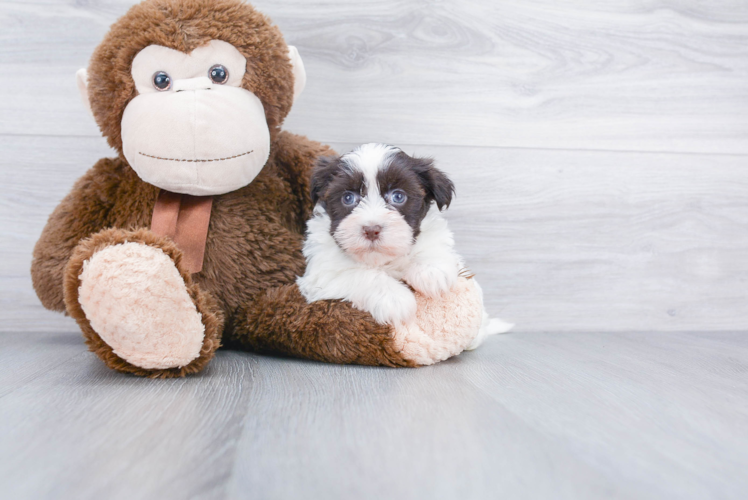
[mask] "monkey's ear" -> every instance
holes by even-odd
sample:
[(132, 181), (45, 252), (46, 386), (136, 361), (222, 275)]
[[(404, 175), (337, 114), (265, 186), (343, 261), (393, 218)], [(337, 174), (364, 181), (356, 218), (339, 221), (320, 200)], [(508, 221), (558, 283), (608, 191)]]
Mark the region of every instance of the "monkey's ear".
[(78, 89), (82, 100), (86, 108), (93, 117), (93, 114), (88, 94), (88, 81), (87, 70), (84, 68), (77, 70), (76, 76), (76, 80)]
[(306, 74), (303, 62), (295, 46), (289, 46), (289, 57), (292, 63), (294, 79), (294, 91), (293, 98), (295, 102), (303, 90), (306, 84)]
[(327, 187), (334, 177), (339, 168), (340, 157), (336, 156), (324, 156), (318, 158), (317, 162), (312, 172), (310, 184), (310, 193), (313, 205), (316, 205), (324, 193)]

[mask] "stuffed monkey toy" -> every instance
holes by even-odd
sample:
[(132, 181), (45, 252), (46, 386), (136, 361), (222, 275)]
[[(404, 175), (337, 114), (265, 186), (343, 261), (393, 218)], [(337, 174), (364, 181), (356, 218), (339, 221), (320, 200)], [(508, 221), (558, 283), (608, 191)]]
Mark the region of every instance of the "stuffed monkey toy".
[[(93, 54), (88, 69), (78, 72), (78, 86), (100, 129), (118, 156), (99, 160), (74, 186), (50, 217), (35, 248), (31, 272), (35, 290), (45, 308), (64, 312), (77, 320), (89, 348), (112, 370), (150, 377), (176, 377), (202, 371), (221, 344), (235, 348), (340, 363), (393, 366), (415, 366), (433, 363), (458, 353), (470, 344), (481, 313), (472, 287), (458, 287), (441, 299), (419, 302), (419, 316), (443, 326), (438, 332), (415, 328), (397, 330), (375, 322), (368, 314), (338, 300), (307, 303), (294, 282), (306, 267), (302, 251), (305, 223), (313, 209), (309, 191), (310, 172), (318, 156), (334, 154), (328, 147), (281, 130), (281, 125), (307, 79), (297, 50), (286, 45), (279, 30), (263, 15), (241, 0), (145, 0), (116, 22)], [(457, 303), (467, 313), (457, 319), (450, 314)]]

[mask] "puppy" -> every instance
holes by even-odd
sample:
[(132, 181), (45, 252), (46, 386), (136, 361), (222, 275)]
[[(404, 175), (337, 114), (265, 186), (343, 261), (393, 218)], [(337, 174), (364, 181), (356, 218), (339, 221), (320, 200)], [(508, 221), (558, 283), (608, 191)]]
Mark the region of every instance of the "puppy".
[[(343, 156), (321, 158), (312, 174), (311, 196), (315, 206), (313, 217), (309, 220), (303, 252), (307, 260), (306, 273), (296, 280), (301, 292), (309, 302), (326, 299), (342, 299), (371, 314), (377, 322), (398, 325), (415, 319), (417, 305), (413, 289), (428, 297), (436, 297), (452, 289), (465, 265), (454, 249), (454, 239), (440, 210), (449, 206), (454, 194), (454, 184), (428, 159), (410, 157), (398, 148), (380, 144), (366, 144)], [(490, 320), (484, 310), (481, 330), (470, 348), (474, 348), (489, 334), (507, 331), (512, 326), (499, 320)]]

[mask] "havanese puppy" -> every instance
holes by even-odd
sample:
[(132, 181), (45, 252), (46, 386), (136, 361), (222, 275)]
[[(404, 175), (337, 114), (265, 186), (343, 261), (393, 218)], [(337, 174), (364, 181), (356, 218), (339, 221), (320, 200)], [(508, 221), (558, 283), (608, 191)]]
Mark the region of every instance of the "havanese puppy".
[[(413, 290), (430, 297), (440, 296), (451, 289), (464, 269), (464, 263), (454, 249), (454, 239), (440, 210), (448, 207), (454, 194), (454, 185), (446, 175), (435, 167), (431, 159), (411, 157), (398, 148), (381, 144), (366, 144), (340, 157), (324, 157), (319, 160), (311, 179), (311, 194), (315, 209), (307, 227), (307, 236), (303, 249), (307, 262), (306, 273), (296, 280), (301, 292), (309, 302), (326, 299), (342, 299), (371, 314), (377, 322), (396, 325), (413, 320), (416, 314), (416, 300)], [(498, 319), (489, 319), (484, 309), (480, 331), (470, 348), (476, 348), (488, 334), (506, 332), (513, 326)]]

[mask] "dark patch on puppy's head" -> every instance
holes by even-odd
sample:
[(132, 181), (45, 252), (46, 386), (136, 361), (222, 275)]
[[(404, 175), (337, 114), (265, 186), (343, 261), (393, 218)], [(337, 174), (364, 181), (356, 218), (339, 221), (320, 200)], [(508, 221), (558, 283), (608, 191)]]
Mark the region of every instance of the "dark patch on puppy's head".
[(404, 191), (408, 198), (404, 204), (398, 206), (392, 205), (403, 217), (413, 230), (414, 238), (419, 234), (421, 222), (428, 212), (432, 201), (436, 202), (439, 209), (449, 206), (454, 192), (454, 185), (445, 174), (436, 168), (432, 159), (412, 157), (399, 150), (391, 159), (390, 163), (378, 172), (377, 179), (381, 195), (387, 199), (389, 193), (397, 189)]
[(331, 234), (335, 231), (342, 220), (355, 209), (356, 205), (348, 207), (343, 205), (342, 198), (347, 191), (358, 194), (362, 199), (366, 194), (366, 188), (364, 180), (364, 174), (360, 171), (350, 169), (340, 157), (331, 156), (319, 158), (311, 176), (311, 196), (313, 204), (320, 203), (331, 219)]
[(453, 182), (440, 170), (434, 166), (434, 160), (430, 158), (411, 158), (411, 167), (418, 176), (423, 187), (427, 194), (427, 202), (429, 205), (431, 201), (435, 201), (439, 210), (442, 210), (449, 207), (455, 192), (455, 188)]
[[(312, 171), (310, 183), (310, 192), (312, 203), (316, 205), (325, 192), (340, 166), (340, 156), (323, 156), (318, 158), (315, 166)], [(324, 200), (323, 205), (324, 208)]]

